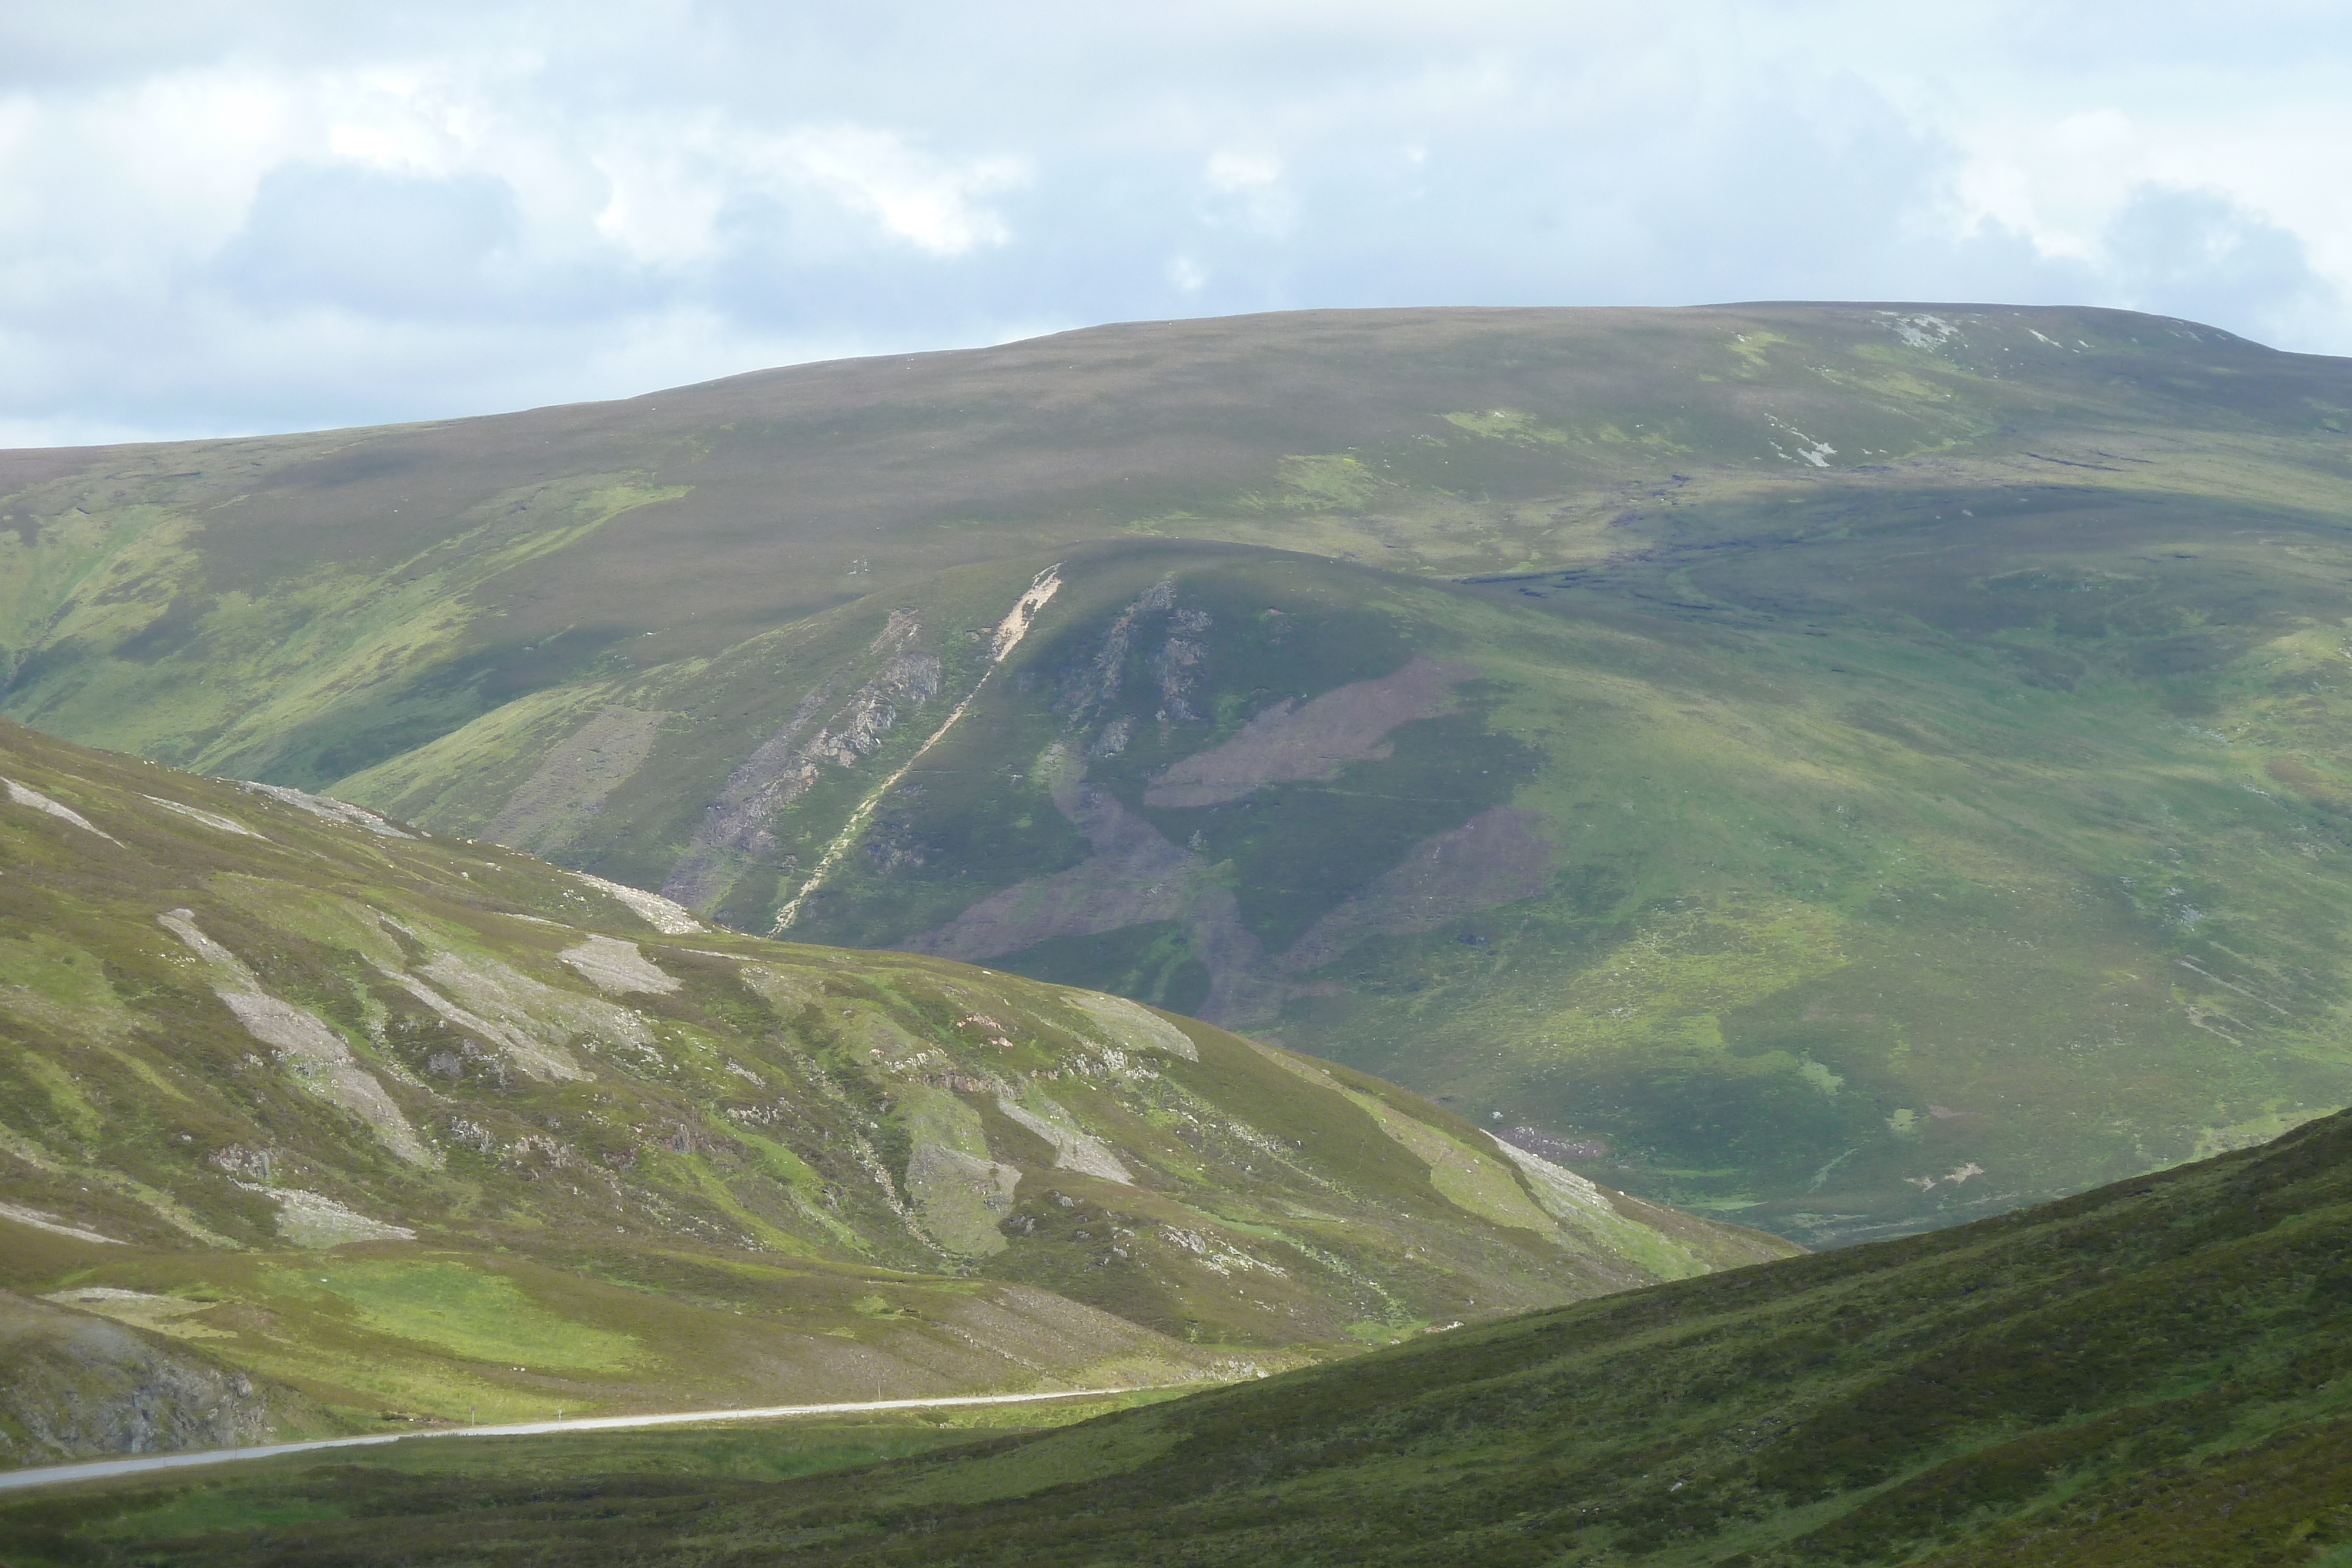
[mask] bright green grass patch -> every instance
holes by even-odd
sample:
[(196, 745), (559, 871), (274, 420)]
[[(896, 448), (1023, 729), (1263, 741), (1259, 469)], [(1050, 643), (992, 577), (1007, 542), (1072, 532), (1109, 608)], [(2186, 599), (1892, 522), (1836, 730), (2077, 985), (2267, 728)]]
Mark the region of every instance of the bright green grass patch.
[(16, 1052), (18, 1066), (39, 1085), (58, 1117), (84, 1137), (96, 1136), (104, 1124), (101, 1115), (62, 1065), (33, 1051)]
[(69, 1010), (78, 1029), (87, 1031), (94, 1023), (111, 1029), (120, 1025), (123, 1009), (98, 956), (44, 933), (31, 932), (17, 939), (0, 940), (0, 983), (26, 988), (46, 1002)]
[(456, 1261), (397, 1262), (326, 1260), (297, 1270), (270, 1267), (262, 1275), (271, 1291), (311, 1297), (323, 1291), (352, 1304), (360, 1325), (467, 1359), (593, 1371), (622, 1371), (645, 1364), (648, 1355), (635, 1337), (590, 1327), (541, 1307), (507, 1278)]
[(1340, 1092), (1379, 1123), (1381, 1130), (1428, 1165), (1431, 1183), (1449, 1203), (1506, 1227), (1523, 1228), (1547, 1235), (1554, 1233), (1554, 1224), (1533, 1205), (1509, 1171), (1497, 1158), (1472, 1151), (1434, 1127), (1400, 1113), (1376, 1096), (1343, 1088)]
[(1475, 413), (1450, 413), (1442, 416), (1446, 422), (1475, 435), (1568, 445), (1573, 439), (1568, 433), (1544, 425), (1535, 415), (1525, 410), (1505, 408)]
[(1360, 508), (1368, 505), (1387, 487), (1380, 476), (1365, 467), (1357, 458), (1342, 454), (1287, 456), (1279, 461), (1278, 476), (1279, 491), (1273, 497), (1248, 495), (1240, 503), (1249, 510), (1288, 510), (1309, 511)]

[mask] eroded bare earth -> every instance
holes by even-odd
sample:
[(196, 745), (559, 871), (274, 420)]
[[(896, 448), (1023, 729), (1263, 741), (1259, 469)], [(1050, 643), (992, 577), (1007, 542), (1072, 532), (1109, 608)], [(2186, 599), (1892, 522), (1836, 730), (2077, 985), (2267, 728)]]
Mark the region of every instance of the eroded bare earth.
[(1350, 762), (1386, 759), (1392, 752), (1384, 739), (1397, 726), (1446, 711), (1455, 685), (1476, 673), (1469, 666), (1417, 657), (1390, 676), (1353, 683), (1297, 706), (1286, 699), (1251, 718), (1230, 741), (1171, 765), (1154, 780), (1143, 798), (1147, 806), (1201, 807), (1234, 800), (1266, 784), (1330, 779)]
[(1278, 961), (1285, 972), (1302, 973), (1322, 967), (1359, 943), (1374, 936), (1432, 931), (1482, 909), (1538, 895), (1548, 889), (1553, 864), (1552, 846), (1536, 834), (1542, 819), (1515, 808), (1496, 806), (1459, 828), (1422, 841), (1412, 853), (1315, 923)]

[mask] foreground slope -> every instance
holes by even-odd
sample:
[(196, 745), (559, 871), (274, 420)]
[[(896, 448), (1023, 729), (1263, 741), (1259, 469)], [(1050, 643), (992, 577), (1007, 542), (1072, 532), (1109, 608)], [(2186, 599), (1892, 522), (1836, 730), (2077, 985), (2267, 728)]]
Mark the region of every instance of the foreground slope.
[(1336, 312), (1108, 328), (980, 351), (795, 368), (615, 402), (394, 430), (0, 458), (7, 712), (62, 734), (335, 794), (667, 894), (709, 920), (811, 940), (910, 950), (1118, 992), (1391, 1077), (1587, 1176), (1818, 1243), (1942, 1225), (2266, 1136), (2352, 1097), (2345, 1021), (2352, 727), (2337, 674), (2352, 606), (2352, 364), (2276, 352), (2193, 324), (2108, 311), (1936, 307), (1747, 306), (1691, 310)]
[[(266, 1376), (353, 1422), (850, 1398), (1225, 1375), (1408, 1333), (1430, 1320), (1486, 1317), (1785, 1251), (1786, 1244), (1624, 1198), (1521, 1154), (1394, 1087), (1123, 1001), (930, 958), (793, 946), (709, 930), (664, 900), (290, 790), (232, 785), (69, 745), (6, 725), (0, 746), (0, 1286), (126, 1326), (160, 1353), (179, 1343), (216, 1368)], [(0, 1406), (15, 1463), (71, 1450)]]
[(2337, 1114), (2264, 1146), (1957, 1229), (1736, 1271), (1474, 1328), (1351, 1362), (815, 1482), (717, 1484), (630, 1471), (457, 1483), (366, 1466), (288, 1461), (267, 1475), (85, 1494), (0, 1510), (0, 1529), (54, 1531), (60, 1562), (357, 1564), (416, 1560), (508, 1563), (1407, 1564), (2011, 1564), (2032, 1568), (2214, 1568), (2352, 1561), (2352, 1121)]

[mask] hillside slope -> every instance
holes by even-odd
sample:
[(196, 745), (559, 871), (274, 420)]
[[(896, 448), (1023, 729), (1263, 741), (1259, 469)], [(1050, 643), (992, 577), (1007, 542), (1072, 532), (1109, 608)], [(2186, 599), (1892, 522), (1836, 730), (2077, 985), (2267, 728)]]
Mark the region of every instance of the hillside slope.
[(1393, 1078), (1587, 1176), (1821, 1243), (1942, 1225), (2270, 1135), (2352, 1097), (2345, 1019), (2352, 731), (2338, 672), (2352, 605), (2352, 364), (2274, 352), (2193, 324), (2097, 310), (1747, 305), (1698, 310), (1339, 312), (1108, 328), (973, 352), (800, 367), (611, 403), (395, 430), (0, 458), (5, 712), (67, 736), (334, 794), (650, 888), (740, 929), (917, 951), (1121, 993)]
[[(1353, 1362), (813, 1482), (755, 1486), (625, 1473), (499, 1487), (306, 1463), (181, 1488), (111, 1491), (0, 1510), (0, 1527), (58, 1529), (80, 1563), (370, 1564), (446, 1553), (471, 1563), (1067, 1564), (1719, 1564), (1748, 1568), (1884, 1563), (2081, 1568), (2264, 1568), (2352, 1562), (2352, 1115), (2336, 1115), (2264, 1146), (1971, 1226), (1669, 1285), (1447, 1334)], [(264, 1501), (317, 1511), (274, 1529), (254, 1515)]]
[(1393, 1086), (1117, 999), (930, 958), (789, 946), (707, 929), (658, 898), (289, 789), (228, 785), (5, 727), (0, 750), (0, 1286), (187, 1343), (207, 1361), (285, 1383), (349, 1422), (539, 1415), (1222, 1377), (1388, 1341), (1433, 1320), (1494, 1315), (1788, 1251), (1787, 1244), (1623, 1197), (1525, 1155)]
[(338, 1433), (343, 1428), (331, 1414), (290, 1389), (221, 1364), (172, 1334), (172, 1321), (202, 1305), (94, 1288), (79, 1292), (81, 1302), (121, 1312), (145, 1307), (163, 1333), (70, 1304), (77, 1291), (46, 1302), (0, 1291), (0, 1463), (9, 1467), (53, 1464), (87, 1457), (247, 1446), (281, 1436), (296, 1438)]

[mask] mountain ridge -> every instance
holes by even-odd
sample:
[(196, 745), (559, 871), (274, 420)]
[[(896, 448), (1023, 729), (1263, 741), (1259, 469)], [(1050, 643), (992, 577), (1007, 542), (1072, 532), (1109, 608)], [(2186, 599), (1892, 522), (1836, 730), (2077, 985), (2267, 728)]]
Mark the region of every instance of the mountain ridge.
[[(91, 460), (0, 456), (10, 714), (79, 738), (351, 797), (446, 831), (505, 840), (625, 883), (667, 888), (720, 923), (861, 946), (925, 947), (1192, 1011), (1402, 1081), (1605, 1182), (1822, 1243), (1929, 1227), (2270, 1134), (2352, 1095), (2338, 1022), (2351, 977), (2318, 934), (2342, 928), (2352, 753), (2333, 677), (2352, 575), (2344, 543), (2352, 369), (2167, 319), (2057, 308), (1758, 305), (1673, 310), (1315, 313), (1106, 328), (994, 349), (793, 368), (634, 400), (402, 430), (153, 449)], [(1296, 778), (1261, 766), (1339, 705), (1371, 703), (1419, 659), (1475, 672)], [(1267, 741), (1246, 792), (1188, 805), (1152, 781), (1233, 750)], [(1058, 562), (1063, 588), (1001, 665), (982, 650), (1026, 583)], [(969, 716), (915, 764), (949, 710)]]

